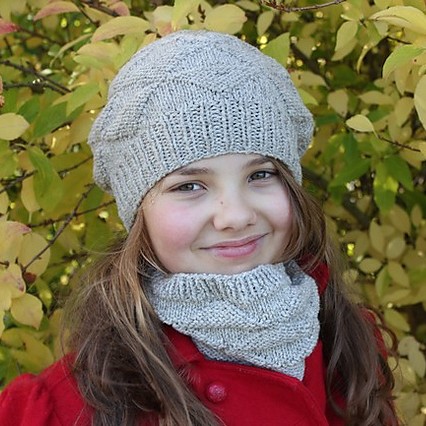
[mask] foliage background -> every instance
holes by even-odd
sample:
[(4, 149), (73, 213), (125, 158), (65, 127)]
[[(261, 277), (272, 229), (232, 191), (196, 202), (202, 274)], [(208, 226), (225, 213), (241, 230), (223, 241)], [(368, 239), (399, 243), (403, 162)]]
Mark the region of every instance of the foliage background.
[(355, 287), (370, 303), (379, 308), (399, 338), (400, 365), (397, 371), (397, 405), (409, 426), (424, 426), (426, 417), (425, 347), (426, 343), (426, 202), (425, 189), (426, 167), (426, 9), (423, 0), (335, 0), (333, 5), (321, 9), (311, 0), (302, 0), (298, 3), (270, 2), (270, 7), (253, 0), (226, 1), (184, 0), (168, 1), (120, 0), (1, 0), (0, 6), (0, 165), (0, 384), (4, 385), (23, 371), (38, 372), (60, 357), (59, 326), (63, 304), (75, 280), (76, 272), (84, 268), (115, 234), (123, 230), (110, 197), (92, 184), (91, 154), (86, 141), (92, 121), (106, 101), (108, 84), (120, 67), (142, 46), (178, 28), (204, 28), (236, 34), (262, 49), (287, 67), (304, 100), (315, 116), (317, 129), (313, 144), (304, 158), (306, 185), (323, 202), (329, 221), (348, 256)]

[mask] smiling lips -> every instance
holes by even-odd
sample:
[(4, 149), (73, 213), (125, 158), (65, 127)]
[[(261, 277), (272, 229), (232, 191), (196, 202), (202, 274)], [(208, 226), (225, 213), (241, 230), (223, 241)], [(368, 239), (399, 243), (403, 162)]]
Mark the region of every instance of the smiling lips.
[(210, 251), (214, 255), (220, 257), (231, 258), (235, 258), (247, 256), (251, 255), (258, 247), (261, 239), (265, 234), (250, 237), (235, 241), (220, 242), (220, 243), (210, 246), (206, 247), (206, 250)]

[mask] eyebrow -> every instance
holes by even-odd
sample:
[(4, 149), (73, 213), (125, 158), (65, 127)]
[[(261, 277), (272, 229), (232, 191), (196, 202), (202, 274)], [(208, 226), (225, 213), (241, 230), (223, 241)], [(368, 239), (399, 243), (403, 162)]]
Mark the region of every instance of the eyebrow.
[[(189, 165), (183, 167), (175, 172), (176, 174), (184, 176), (199, 175), (211, 173), (212, 170), (206, 167), (194, 167)], [(266, 163), (270, 163), (272, 159), (265, 157), (261, 157), (259, 158), (255, 158), (243, 165), (243, 168), (249, 168), (253, 166), (262, 165)]]

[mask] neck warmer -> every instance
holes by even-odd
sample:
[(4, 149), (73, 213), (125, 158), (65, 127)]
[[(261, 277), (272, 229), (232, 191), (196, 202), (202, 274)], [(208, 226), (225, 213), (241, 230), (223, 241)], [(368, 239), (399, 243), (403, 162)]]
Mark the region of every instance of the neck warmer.
[(231, 275), (188, 273), (180, 273), (168, 275), (155, 271), (148, 282), (147, 291), (149, 299), (160, 320), (192, 338), (196, 346), (207, 358), (263, 367), (280, 372), (302, 380), (304, 375), (305, 358), (311, 354), (317, 342), (319, 334), (319, 296), (315, 281), (301, 270), (294, 261), (287, 264), (261, 265), (247, 272)]

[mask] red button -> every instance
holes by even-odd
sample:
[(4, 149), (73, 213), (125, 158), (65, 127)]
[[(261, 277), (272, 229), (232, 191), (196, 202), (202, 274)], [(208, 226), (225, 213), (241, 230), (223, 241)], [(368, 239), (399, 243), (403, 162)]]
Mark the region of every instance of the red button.
[(205, 393), (208, 400), (214, 403), (218, 403), (223, 401), (227, 398), (227, 393), (226, 389), (224, 385), (218, 382), (214, 382), (209, 384), (206, 388)]

